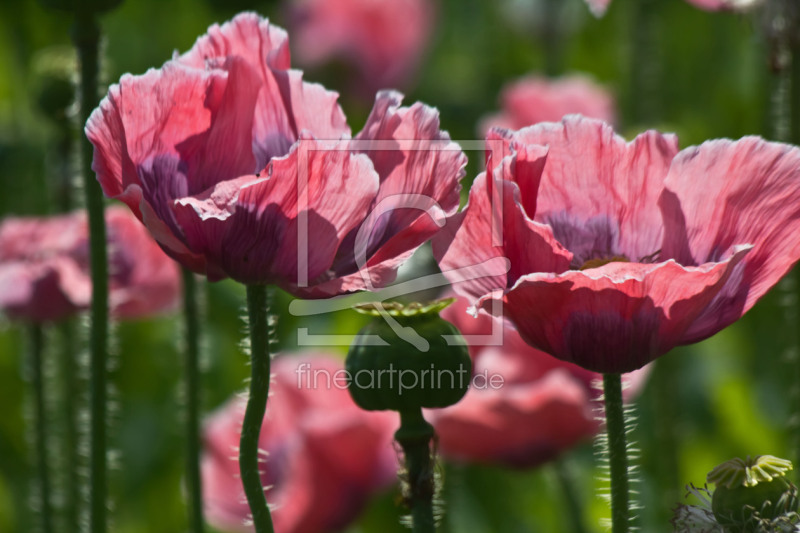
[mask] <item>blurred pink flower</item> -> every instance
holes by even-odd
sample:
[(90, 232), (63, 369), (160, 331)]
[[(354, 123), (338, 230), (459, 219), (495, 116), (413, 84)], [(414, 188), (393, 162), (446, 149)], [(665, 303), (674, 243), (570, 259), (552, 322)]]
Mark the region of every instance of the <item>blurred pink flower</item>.
[(516, 130), (542, 122), (558, 121), (567, 114), (581, 114), (587, 117), (600, 119), (614, 124), (616, 116), (614, 100), (610, 93), (587, 77), (580, 75), (572, 75), (554, 79), (536, 76), (528, 76), (512, 82), (503, 89), (501, 99), (502, 109), (500, 113), (484, 118), (479, 126), (480, 134), (485, 135), (492, 126)]
[(701, 9), (712, 11), (745, 11), (763, 2), (763, 0), (685, 0), (689, 3)]
[[(364, 129), (352, 141), (335, 93), (302, 80), (302, 73), (290, 69), (287, 33), (254, 14), (246, 13), (221, 26), (212, 26), (190, 51), (141, 76), (124, 75), (87, 122), (86, 133), (95, 146), (93, 167), (106, 195), (126, 203), (170, 256), (213, 281), (228, 277), (244, 283), (272, 283), (301, 297), (327, 297), (393, 281), (399, 264), (438, 229), (436, 221), (457, 210), (465, 156), (439, 127), (438, 111), (419, 103), (400, 108), (401, 94), (381, 91)], [(356, 239), (362, 223), (370, 230)]]
[[(442, 316), (455, 324), (465, 336), (491, 334), (493, 320), (502, 330), (502, 346), (471, 344), (474, 366), (472, 386), (463, 400), (454, 406), (439, 410), (430, 410), (428, 416), (436, 428), (440, 452), (444, 458), (453, 460), (501, 464), (514, 467), (533, 467), (553, 459), (578, 444), (591, 438), (599, 428), (594, 401), (600, 392), (593, 385), (601, 376), (572, 364), (561, 361), (526, 344), (511, 325), (481, 312), (475, 319), (467, 314), (467, 300), (460, 298), (443, 312)], [(626, 399), (637, 393), (642, 386), (648, 368), (624, 376)]]
[[(372, 494), (391, 485), (396, 477), (397, 459), (391, 440), (399, 420), (387, 412), (379, 413), (363, 411), (353, 403), (343, 381), (335, 376), (344, 369), (339, 360), (320, 354), (309, 354), (301, 356), (279, 356), (274, 362), (271, 396), (260, 435), (260, 449), (265, 451), (262, 479), (268, 503), (275, 508), (272, 512), (276, 533), (322, 533), (343, 528), (355, 518)], [(245, 524), (250, 512), (244, 498), (236, 459), (244, 410), (244, 400), (238, 398), (230, 401), (207, 419), (205, 430), (205, 450), (202, 462), (203, 488), (207, 520), (215, 527), (227, 531), (248, 532), (254, 529)]]
[(435, 16), (434, 3), (430, 0), (293, 0), (291, 4), (291, 19), (298, 59), (305, 64), (314, 65), (336, 58), (342, 58), (352, 63), (360, 72), (358, 84), (366, 87), (364, 92), (371, 93), (377, 90), (392, 87), (406, 87), (413, 76), (432, 33)]
[[(60, 320), (88, 308), (91, 298), (91, 285), (88, 254), (88, 228), (85, 212), (76, 212), (71, 214), (47, 217), (8, 218), (0, 223), (0, 309), (10, 317), (37, 322)], [(107, 235), (110, 269), (110, 290), (109, 303), (111, 311), (118, 318), (137, 318), (172, 310), (177, 306), (179, 294), (178, 266), (163, 253), (141, 225), (124, 207), (111, 207), (106, 210)]]
[(612, 0), (586, 0), (586, 2), (592, 12), (596, 17), (600, 17), (604, 15), (611, 1)]
[[(600, 121), (570, 115), (560, 123), (545, 123), (515, 132), (493, 129), (488, 136), (497, 151), (490, 156), (489, 173), (480, 174), (473, 185), (468, 205), (434, 241), (434, 252), (443, 271), (456, 283), (456, 291), (469, 297), (474, 306), (491, 312), (493, 300), (503, 303), (503, 311), (528, 343), (559, 358), (600, 373), (623, 373), (637, 369), (676, 346), (701, 341), (741, 318), (800, 258), (800, 149), (750, 136), (737, 141), (715, 140), (679, 152), (676, 137), (649, 130), (628, 144)], [(455, 269), (466, 268), (467, 282)]]
[[(744, 11), (762, 2), (764, 0), (685, 0), (689, 3), (701, 9), (709, 11)], [(611, 0), (585, 0), (594, 15), (600, 17), (604, 15)]]

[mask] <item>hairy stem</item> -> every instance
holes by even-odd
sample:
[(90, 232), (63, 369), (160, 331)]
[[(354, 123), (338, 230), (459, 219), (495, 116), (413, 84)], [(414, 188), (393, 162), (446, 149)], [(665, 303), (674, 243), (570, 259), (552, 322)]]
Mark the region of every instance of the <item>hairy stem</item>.
[(659, 97), (661, 89), (658, 51), (657, 24), (659, 18), (657, 13), (659, 0), (631, 0), (630, 7), (632, 42), (630, 49), (630, 62), (628, 106), (628, 120), (636, 124), (651, 124), (658, 119), (660, 112), (660, 104)]
[(239, 455), (240, 473), (244, 490), (251, 512), (256, 533), (274, 533), (274, 528), (261, 481), (261, 474), (259, 466), (259, 436), (266, 409), (270, 380), (270, 364), (268, 320), (268, 288), (263, 285), (247, 285), (247, 300), (251, 346), (251, 376), (249, 393), (241, 435)]
[(603, 374), (603, 381), (606, 425), (610, 471), (611, 495), (612, 533), (626, 533), (629, 529), (629, 488), (627, 447), (622, 395), (621, 374)]
[(44, 533), (51, 533), (53, 529), (53, 521), (50, 472), (48, 457), (49, 446), (47, 412), (45, 396), (44, 369), (43, 353), (44, 349), (44, 342), (42, 326), (38, 324), (30, 324), (29, 329), (29, 350), (31, 379), (34, 392), (34, 431), (37, 480), (38, 484), (40, 524)]
[(544, 15), (544, 25), (541, 29), (541, 43), (544, 54), (544, 71), (547, 76), (556, 76), (560, 74), (562, 70), (563, 58), (563, 23), (562, 25), (564, 4), (563, 0), (547, 0), (543, 3)]
[[(90, 376), (89, 409), (90, 413), (89, 460), (89, 507), (90, 532), (103, 533), (107, 530), (107, 430), (107, 370), (106, 365), (108, 341), (108, 273), (104, 211), (102, 192), (91, 168), (93, 147), (86, 137), (81, 137), (81, 168), (88, 218), (90, 242), (90, 265), (93, 290), (92, 294), (90, 336)], [(73, 32), (73, 40), (78, 52), (80, 68), (80, 111), (81, 123), (85, 123), (98, 101), (98, 74), (100, 30), (94, 12), (77, 9)]]
[(60, 394), (59, 401), (61, 408), (59, 413), (63, 429), (62, 436), (62, 456), (61, 463), (63, 471), (62, 483), (63, 505), (63, 518), (66, 531), (79, 531), (78, 514), (78, 501), (81, 488), (79, 472), (78, 435), (75, 399), (79, 393), (76, 372), (75, 324), (71, 321), (65, 321), (59, 325), (61, 341), (60, 358), (58, 372), (60, 383)]
[(434, 533), (436, 529), (433, 508), (433, 498), (435, 490), (433, 463), (431, 456), (430, 443), (434, 435), (433, 427), (424, 419), (421, 409), (417, 408), (413, 410), (400, 412), (401, 422), (400, 428), (395, 434), (395, 439), (403, 449), (408, 486), (405, 492), (404, 496), (410, 508), (413, 533)]
[(191, 533), (203, 533), (204, 527), (202, 493), (202, 485), (200, 473), (200, 434), (199, 423), (200, 401), (199, 354), (199, 318), (196, 282), (193, 272), (185, 268), (181, 270), (183, 275), (183, 306), (186, 338), (184, 348), (185, 354), (186, 404), (185, 408), (186, 452), (186, 480), (188, 499), (190, 529)]

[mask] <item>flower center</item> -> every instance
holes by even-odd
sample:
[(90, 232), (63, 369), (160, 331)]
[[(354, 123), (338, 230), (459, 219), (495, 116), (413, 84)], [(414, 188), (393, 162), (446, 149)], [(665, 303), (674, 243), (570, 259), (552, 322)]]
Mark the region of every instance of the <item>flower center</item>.
[(614, 255), (616, 256), (608, 257), (595, 258), (585, 261), (577, 270), (585, 270), (600, 267), (613, 262), (631, 262), (626, 256), (622, 255)]

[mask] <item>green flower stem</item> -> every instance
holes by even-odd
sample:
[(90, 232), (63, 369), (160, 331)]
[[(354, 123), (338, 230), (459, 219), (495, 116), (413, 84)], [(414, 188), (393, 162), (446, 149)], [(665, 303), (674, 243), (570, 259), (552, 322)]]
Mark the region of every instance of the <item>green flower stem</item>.
[(404, 453), (408, 487), (405, 496), (411, 511), (412, 527), (413, 533), (434, 533), (436, 529), (433, 508), (433, 498), (435, 491), (435, 485), (433, 463), (431, 456), (430, 443), (435, 434), (433, 427), (424, 419), (421, 408), (404, 411), (400, 411), (401, 425), (399, 430), (395, 434), (395, 439), (400, 445)]
[(64, 321), (59, 326), (61, 341), (60, 359), (58, 372), (60, 381), (60, 416), (63, 429), (62, 436), (62, 452), (63, 486), (61, 491), (64, 499), (63, 508), (63, 518), (66, 531), (79, 531), (78, 512), (78, 498), (81, 492), (78, 468), (79, 461), (78, 450), (78, 432), (77, 428), (75, 399), (78, 393), (77, 379), (76, 375), (75, 324), (71, 321)]
[(51, 533), (53, 529), (53, 518), (51, 496), (51, 483), (49, 471), (48, 451), (49, 447), (47, 413), (45, 396), (44, 369), (43, 355), (44, 345), (42, 326), (38, 324), (30, 324), (29, 329), (29, 360), (32, 384), (34, 392), (34, 408), (33, 412), (36, 465), (39, 497), (41, 525), (43, 533)]
[(546, 0), (543, 4), (544, 12), (544, 26), (540, 29), (541, 35), (541, 43), (544, 54), (544, 71), (547, 76), (557, 76), (562, 72), (563, 58), (563, 35), (564, 31), (562, 22), (563, 18), (564, 0)]
[(186, 338), (184, 348), (185, 354), (186, 404), (185, 408), (186, 452), (186, 479), (188, 499), (190, 531), (194, 533), (202, 533), (204, 529), (201, 476), (200, 475), (200, 441), (199, 418), (200, 405), (199, 352), (199, 318), (196, 282), (194, 273), (184, 267), (182, 271), (183, 277), (183, 306)]
[(659, 70), (661, 62), (658, 54), (657, 29), (659, 0), (630, 0), (630, 27), (631, 31), (629, 88), (627, 116), (628, 121), (637, 124), (651, 124), (659, 119), (660, 111), (660, 104), (659, 97), (662, 87), (660, 82), (661, 74)]
[[(107, 529), (107, 430), (107, 370), (106, 365), (108, 341), (108, 273), (104, 211), (102, 192), (91, 168), (93, 149), (87, 137), (81, 136), (81, 165), (88, 218), (90, 242), (90, 265), (93, 290), (90, 315), (91, 319), (90, 331), (89, 400), (90, 423), (89, 434), (89, 521), (91, 533), (104, 533)], [(91, 12), (80, 9), (76, 11), (73, 38), (78, 54), (80, 69), (80, 110), (81, 124), (85, 124), (98, 101), (98, 74), (100, 30), (95, 15)]]
[[(800, 124), (793, 122), (800, 114), (800, 106), (795, 104), (796, 98), (800, 93), (800, 66), (796, 54), (800, 41), (796, 35), (800, 21), (793, 19), (791, 0), (769, 0), (766, 8), (773, 18), (766, 20), (763, 30), (765, 39), (769, 45), (767, 63), (770, 67), (769, 137), (779, 142), (798, 142), (800, 138)], [(789, 430), (790, 444), (794, 450), (793, 459), (797, 465), (800, 460), (800, 385), (796, 378), (800, 375), (800, 344), (797, 333), (792, 327), (787, 347), (791, 354), (787, 359), (789, 365), (788, 374), (795, 376), (789, 397), (791, 402)], [(781, 280), (779, 288), (787, 296), (786, 300), (785, 319), (788, 324), (794, 324), (800, 315), (800, 308), (796, 302), (800, 288), (800, 270), (796, 266), (791, 275)]]
[(612, 533), (625, 533), (629, 531), (629, 489), (627, 447), (622, 395), (621, 374), (603, 374), (603, 383), (605, 406), (606, 429), (608, 440), (608, 450), (610, 470), (611, 494)]
[(274, 533), (274, 528), (261, 481), (259, 463), (259, 436), (266, 409), (270, 379), (270, 364), (268, 318), (268, 288), (264, 285), (247, 285), (247, 299), (251, 345), (251, 374), (250, 387), (241, 434), (239, 455), (240, 473), (244, 490), (251, 512), (256, 533)]
[(566, 521), (569, 525), (569, 530), (573, 533), (588, 533), (584, 524), (584, 514), (580, 499), (576, 493), (572, 473), (568, 467), (569, 465), (563, 460), (559, 459), (554, 462), (554, 468), (562, 493), (567, 513)]

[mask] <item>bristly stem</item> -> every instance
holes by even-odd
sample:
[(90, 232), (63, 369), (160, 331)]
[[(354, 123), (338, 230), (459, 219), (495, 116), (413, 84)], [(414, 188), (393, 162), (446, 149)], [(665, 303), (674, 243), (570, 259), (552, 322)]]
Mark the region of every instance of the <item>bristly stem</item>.
[(621, 374), (603, 374), (603, 380), (606, 426), (608, 441), (608, 450), (610, 471), (611, 495), (612, 533), (625, 533), (629, 531), (629, 490), (627, 444), (622, 395)]
[[(771, 84), (769, 114), (769, 135), (776, 141), (797, 143), (800, 139), (800, 125), (794, 121), (800, 116), (800, 106), (796, 104), (796, 96), (800, 95), (800, 66), (796, 56), (800, 42), (797, 32), (800, 25), (800, 12), (791, 0), (770, 0), (765, 7), (767, 14), (764, 18), (763, 32), (768, 45), (768, 64), (771, 70)], [(789, 396), (791, 401), (789, 424), (790, 443), (794, 451), (795, 465), (800, 459), (800, 385), (796, 378), (800, 375), (800, 344), (797, 333), (791, 327), (788, 342), (789, 356), (787, 360), (790, 367), (789, 374), (795, 377)], [(791, 275), (781, 280), (780, 289), (786, 296), (785, 320), (789, 324), (794, 324), (800, 315), (797, 300), (800, 287), (800, 270), (796, 266)]]
[(199, 356), (199, 338), (200, 332), (196, 282), (194, 273), (183, 267), (183, 306), (186, 338), (184, 348), (185, 354), (186, 391), (185, 419), (186, 429), (186, 478), (190, 531), (194, 533), (202, 533), (204, 529), (202, 491), (202, 485), (200, 473), (200, 436), (199, 423), (200, 401)]
[(434, 464), (431, 455), (430, 443), (434, 436), (434, 428), (424, 419), (421, 408), (417, 408), (407, 411), (400, 411), (401, 425), (395, 435), (395, 439), (400, 445), (403, 451), (408, 486), (404, 488), (404, 497), (410, 507), (413, 533), (434, 533), (436, 529), (433, 505), (433, 499), (435, 491)]
[[(93, 149), (87, 137), (81, 136), (81, 167), (88, 219), (90, 248), (90, 265), (93, 290), (90, 317), (90, 374), (89, 409), (90, 413), (89, 458), (89, 519), (91, 533), (104, 533), (107, 529), (107, 372), (106, 364), (108, 341), (108, 273), (103, 197), (101, 189), (91, 168)], [(94, 12), (76, 9), (73, 38), (78, 54), (80, 69), (80, 111), (81, 123), (85, 124), (98, 101), (98, 74), (100, 30)]]
[(544, 14), (543, 19), (545, 24), (540, 28), (541, 36), (541, 42), (544, 54), (544, 71), (546, 75), (551, 77), (559, 75), (563, 69), (562, 67), (563, 59), (563, 35), (564, 31), (562, 22), (563, 16), (564, 4), (563, 0), (546, 0), (543, 4)]
[(81, 490), (79, 472), (78, 437), (75, 399), (78, 395), (76, 351), (75, 340), (75, 324), (71, 321), (64, 321), (59, 326), (61, 340), (60, 359), (58, 372), (61, 384), (59, 401), (61, 405), (60, 415), (63, 424), (62, 443), (62, 452), (63, 486), (61, 491), (64, 499), (63, 508), (64, 522), (66, 531), (79, 531), (78, 514), (78, 501)]
[(47, 413), (45, 396), (44, 367), (43, 355), (44, 345), (42, 326), (38, 324), (30, 324), (29, 329), (29, 360), (32, 384), (34, 392), (34, 431), (36, 464), (42, 532), (47, 533), (53, 532), (53, 515), (52, 511), (50, 471), (48, 457), (49, 447)]
[(244, 490), (250, 509), (256, 533), (274, 533), (274, 528), (261, 481), (259, 454), (259, 436), (266, 409), (270, 380), (270, 364), (268, 317), (268, 288), (264, 285), (247, 285), (247, 301), (249, 318), (251, 371), (250, 387), (241, 434), (239, 454), (240, 474)]
[(632, 42), (630, 49), (629, 78), (628, 111), (628, 120), (636, 124), (651, 124), (658, 119), (660, 112), (659, 95), (661, 90), (659, 69), (661, 64), (658, 55), (657, 29), (658, 13), (658, 0), (631, 0), (630, 7)]

